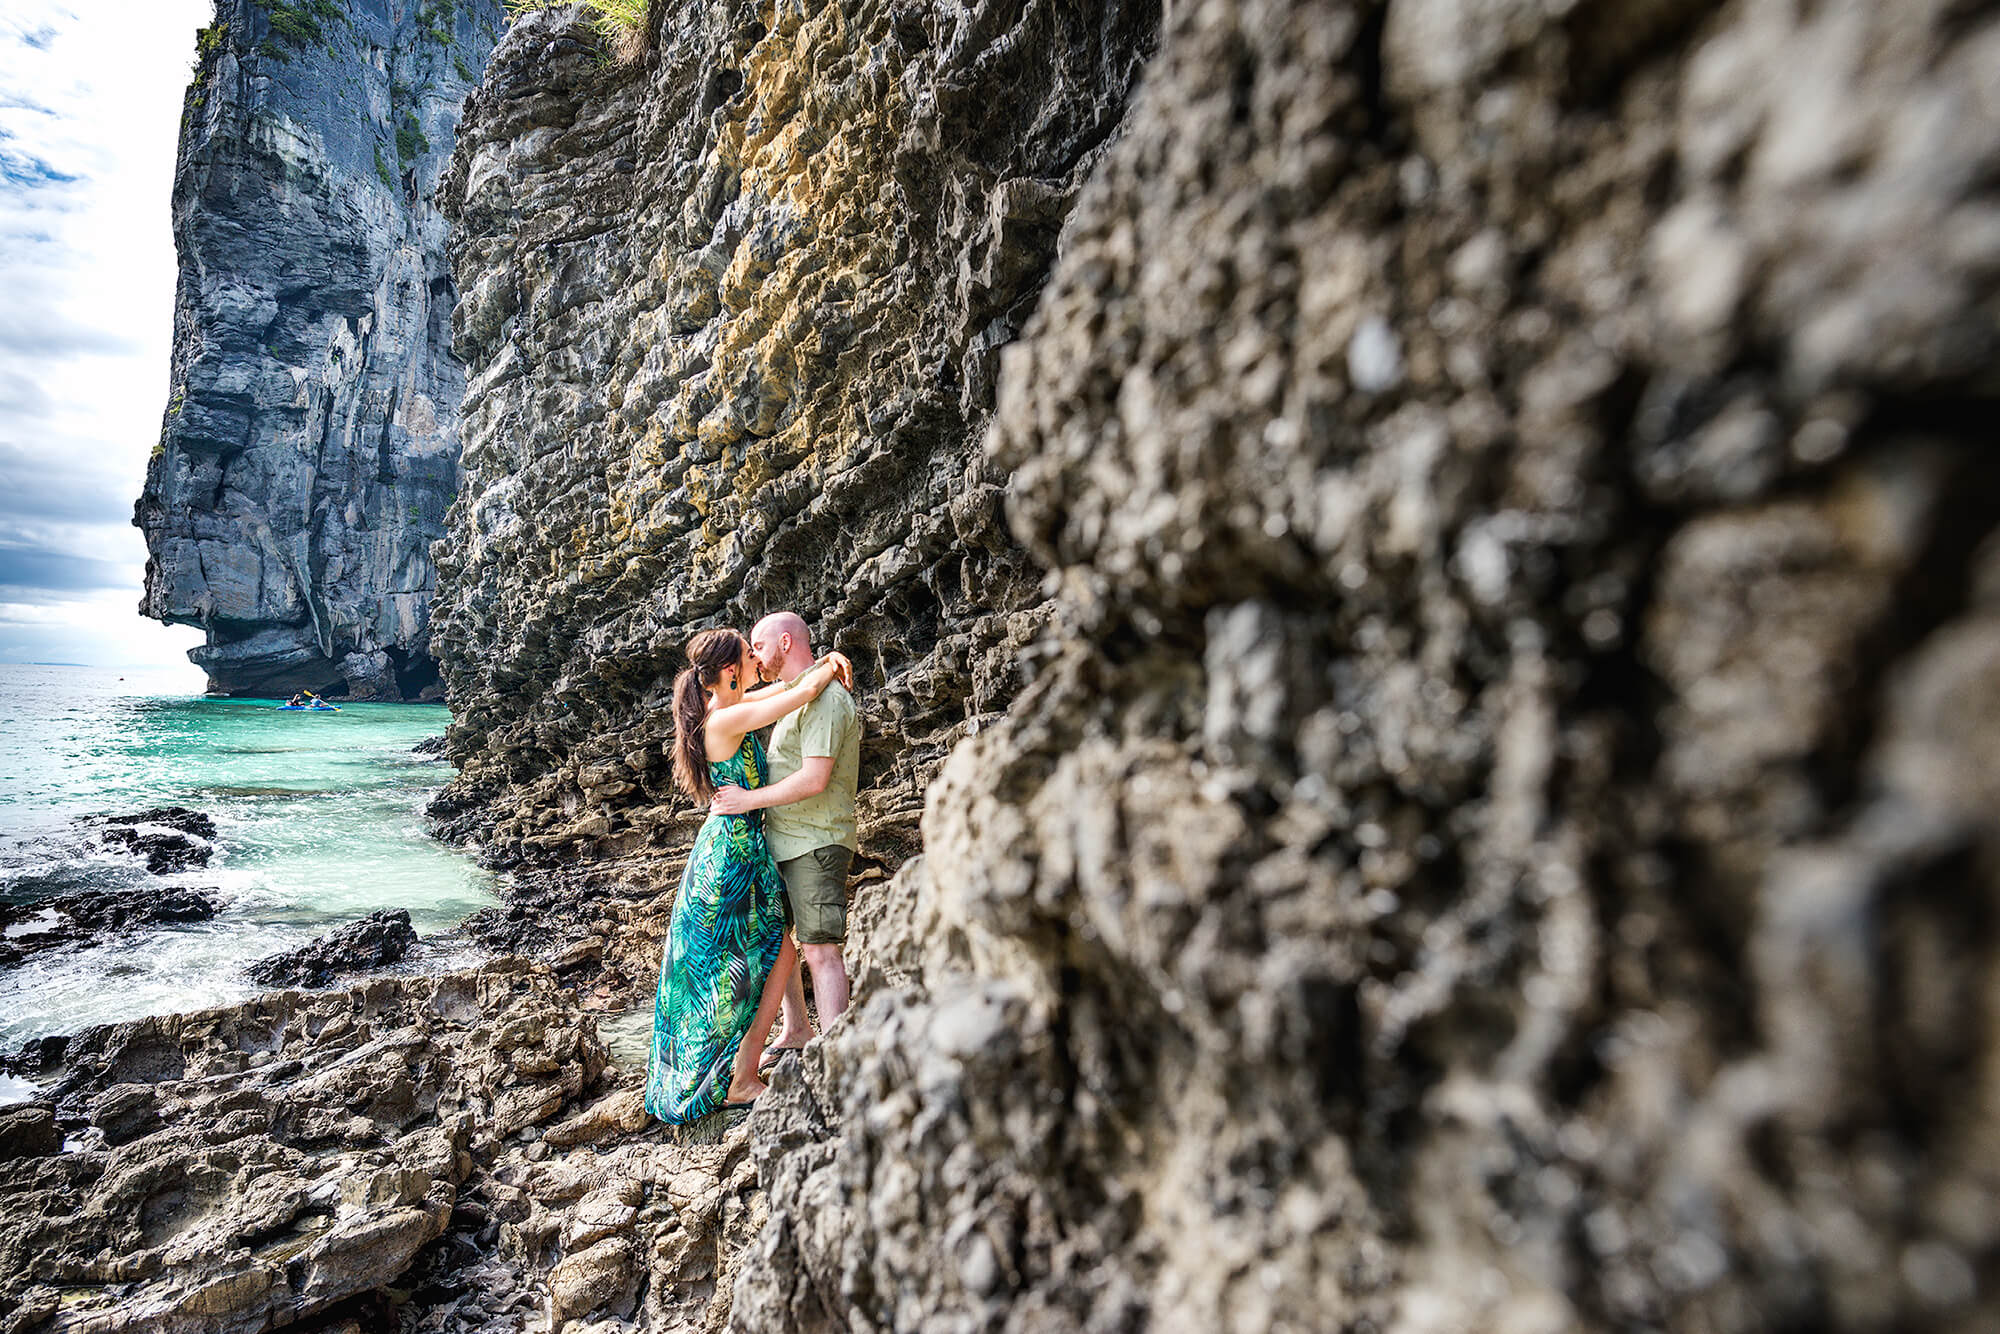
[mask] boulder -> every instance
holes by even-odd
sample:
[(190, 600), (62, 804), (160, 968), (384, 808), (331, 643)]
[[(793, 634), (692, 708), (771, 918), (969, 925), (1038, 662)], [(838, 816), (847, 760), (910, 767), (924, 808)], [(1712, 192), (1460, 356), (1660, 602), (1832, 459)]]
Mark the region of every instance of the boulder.
[(629, 1236), (610, 1236), (558, 1261), (548, 1279), (553, 1317), (559, 1322), (620, 1303), (628, 1306), (640, 1273), (638, 1244)]
[(0, 965), (11, 965), (28, 956), (51, 949), (93, 944), (146, 928), (211, 920), (219, 908), (220, 896), (216, 890), (173, 888), (163, 890), (91, 891), (56, 895), (20, 905), (0, 905), (0, 925), (8, 933), (0, 941)]

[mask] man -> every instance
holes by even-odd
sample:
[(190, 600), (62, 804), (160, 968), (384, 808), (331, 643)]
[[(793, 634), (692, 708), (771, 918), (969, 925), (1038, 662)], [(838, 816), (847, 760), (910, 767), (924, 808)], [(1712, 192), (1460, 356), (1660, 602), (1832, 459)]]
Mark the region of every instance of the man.
[[(710, 809), (731, 815), (763, 807), (765, 835), (786, 885), (788, 908), (803, 965), (810, 970), (822, 1028), (831, 1024), (848, 1005), (848, 982), (841, 950), (845, 937), (848, 869), (857, 846), (856, 795), (858, 780), (860, 727), (851, 692), (836, 680), (811, 702), (776, 723), (768, 749), (767, 785), (753, 793), (730, 786), (717, 791)], [(783, 611), (765, 617), (752, 628), (751, 648), (762, 676), (789, 684), (816, 662), (806, 623), (795, 612)], [(787, 984), (781, 1031), (769, 1053), (802, 1047), (811, 1036), (799, 973), (794, 972)]]

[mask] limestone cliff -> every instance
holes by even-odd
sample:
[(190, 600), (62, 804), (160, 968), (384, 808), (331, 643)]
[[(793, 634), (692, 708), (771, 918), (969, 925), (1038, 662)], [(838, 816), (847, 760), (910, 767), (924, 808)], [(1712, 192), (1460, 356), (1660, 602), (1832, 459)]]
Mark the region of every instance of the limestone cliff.
[[(860, 660), (871, 737), (864, 850), (901, 871), (857, 896), (859, 1008), (777, 1084), (747, 1124), (765, 1194), (713, 1226), (755, 1240), (689, 1277), (683, 1231), (558, 1308), (741, 1330), (1975, 1330), (2000, 1318), (2000, 546), (2000, 492), (1982, 449), (2000, 390), (2000, 234), (1993, 209), (2000, 19), (1953, 2), (1266, 0), (1170, 5), (1161, 25), (1137, 7), (714, 2), (656, 6), (642, 64), (607, 68), (586, 28), (560, 13), (518, 26), (471, 105), (450, 184), (468, 451), (436, 615), (464, 776), (452, 809), (505, 850), (616, 854), (682, 837), (662, 776), (663, 689), (692, 630), (790, 604)], [(544, 1261), (598, 1273), (565, 1243), (543, 1219)]]
[(430, 197), (453, 145), (460, 104), (482, 69), (503, 18), (499, 0), (217, 0), (214, 24), (199, 35), (195, 74), (187, 95), (172, 204), (179, 265), (171, 396), (135, 519), (150, 549), (143, 614), (205, 629), (208, 643), (190, 653), (220, 692), (274, 695), (302, 687), (362, 698), (433, 698), (439, 691), (429, 644), (430, 554), (457, 486), (457, 410), (464, 374), (448, 350), (447, 320), (456, 298), (444, 254), (445, 224)]
[(464, 299), (454, 317), (455, 348), (471, 370), (463, 408), (464, 484), (441, 557), (436, 639), (455, 705), (450, 747), (474, 826), (498, 849), (576, 846), (604, 853), (679, 841), (662, 753), (667, 688), (692, 630), (795, 606), (859, 662), (871, 685), (866, 745), (873, 855), (894, 865), (911, 852), (926, 780), (952, 742), (1005, 705), (1017, 682), (1014, 657), (1039, 631), (1040, 578), (1000, 521), (1001, 471), (979, 458), (976, 441), (991, 410), (996, 349), (1016, 336), (1038, 292), (1073, 194), (1114, 132), (1156, 24), (1157, 5), (1108, 3), (1081, 19), (1070, 5), (1044, 1), (959, 7), (735, 3), (654, 7), (653, 56), (636, 69), (605, 64), (587, 27), (558, 11), (518, 24), (468, 108), (445, 199)]

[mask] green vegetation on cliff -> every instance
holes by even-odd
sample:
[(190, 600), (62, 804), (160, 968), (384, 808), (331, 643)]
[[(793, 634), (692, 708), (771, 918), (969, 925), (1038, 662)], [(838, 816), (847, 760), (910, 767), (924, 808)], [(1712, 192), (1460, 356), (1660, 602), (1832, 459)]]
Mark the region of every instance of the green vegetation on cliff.
[[(647, 19), (649, 0), (581, 0), (582, 6), (593, 13), (598, 30), (608, 38), (617, 39), (644, 32)], [(571, 3), (571, 0), (506, 0), (510, 19)]]

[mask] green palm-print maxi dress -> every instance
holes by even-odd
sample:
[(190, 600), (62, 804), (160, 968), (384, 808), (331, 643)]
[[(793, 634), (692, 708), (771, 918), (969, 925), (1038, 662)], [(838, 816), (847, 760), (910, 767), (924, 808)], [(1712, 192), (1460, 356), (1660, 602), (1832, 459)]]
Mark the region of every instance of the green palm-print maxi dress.
[[(658, 983), (645, 1103), (649, 1112), (670, 1124), (687, 1124), (715, 1111), (726, 1099), (732, 1062), (751, 1022), (783, 940), (783, 882), (765, 838), (761, 810), (742, 815), (709, 814), (698, 834), (674, 905)], [(765, 753), (754, 735), (747, 735), (735, 756), (709, 765), (713, 784), (757, 788), (765, 780)]]

